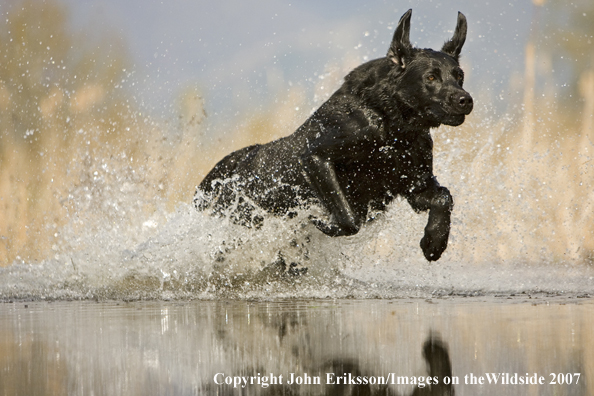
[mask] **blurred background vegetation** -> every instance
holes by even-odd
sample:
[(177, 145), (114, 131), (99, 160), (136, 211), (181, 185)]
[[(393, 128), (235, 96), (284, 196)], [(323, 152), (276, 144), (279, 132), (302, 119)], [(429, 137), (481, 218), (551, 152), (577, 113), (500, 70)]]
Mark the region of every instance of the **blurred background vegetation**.
[[(163, 209), (171, 211), (178, 202), (190, 202), (196, 185), (217, 160), (232, 150), (256, 142), (264, 142), (291, 133), (340, 83), (343, 76), (362, 60), (348, 58), (327, 67), (312, 99), (297, 85), (286, 85), (269, 107), (244, 117), (226, 136), (205, 129), (204, 99), (199, 89), (191, 87), (180, 93), (176, 105), (178, 117), (175, 121), (158, 121), (142, 112), (129, 85), (134, 66), (128, 57), (126, 44), (115, 35), (88, 42), (70, 30), (68, 9), (57, 0), (16, 2), (5, 13), (5, 20), (0, 26), (0, 264), (6, 265), (18, 260), (33, 263), (64, 247), (61, 231), (66, 224), (72, 229), (102, 224), (117, 229), (143, 218), (158, 222)], [(535, 1), (532, 34), (525, 51), (525, 71), (510, 78), (507, 116), (488, 119), (489, 110), (478, 108), (461, 128), (444, 128), (436, 134), (437, 173), (442, 183), (453, 188), (460, 213), (465, 213), (459, 221), (458, 232), (478, 238), (478, 242), (464, 241), (465, 248), (476, 260), (491, 258), (523, 260), (545, 256), (591, 263), (594, 250), (594, 174), (593, 167), (594, 61), (592, 53), (594, 3), (583, 0), (568, 5), (560, 1)], [(133, 227), (129, 234), (138, 235)]]
[(59, 229), (67, 219), (69, 190), (80, 184), (91, 184), (93, 170), (101, 166), (100, 162), (116, 153), (131, 158), (139, 148), (138, 129), (134, 106), (127, 94), (119, 86), (125, 78), (126, 60), (124, 44), (113, 39), (106, 40), (99, 45), (87, 48), (68, 31), (67, 10), (57, 2), (39, 2), (29, 1), (12, 7), (0, 29), (0, 222), (1, 226), (0, 261), (9, 263), (19, 255), (28, 260), (42, 258), (54, 243)]

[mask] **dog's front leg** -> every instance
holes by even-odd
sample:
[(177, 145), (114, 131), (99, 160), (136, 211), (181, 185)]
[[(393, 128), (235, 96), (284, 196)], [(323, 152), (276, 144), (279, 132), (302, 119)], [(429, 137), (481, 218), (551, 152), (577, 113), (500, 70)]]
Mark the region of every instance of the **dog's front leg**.
[(424, 235), (420, 243), (421, 248), (427, 260), (432, 261), (438, 260), (447, 247), (450, 229), (451, 219), (451, 212), (453, 208), (453, 199), (448, 189), (440, 186), (435, 181), (433, 186), (421, 192), (406, 197), (412, 207), (417, 211), (424, 211), (429, 210), (429, 216)]
[(313, 221), (319, 229), (326, 234), (332, 236), (343, 236), (356, 234), (359, 230), (359, 218), (350, 205), (339, 183), (333, 163), (327, 160), (323, 160), (319, 155), (311, 154), (302, 157), (301, 162), (309, 182), (316, 194), (323, 204), (331, 213), (334, 223), (329, 225), (318, 221)]

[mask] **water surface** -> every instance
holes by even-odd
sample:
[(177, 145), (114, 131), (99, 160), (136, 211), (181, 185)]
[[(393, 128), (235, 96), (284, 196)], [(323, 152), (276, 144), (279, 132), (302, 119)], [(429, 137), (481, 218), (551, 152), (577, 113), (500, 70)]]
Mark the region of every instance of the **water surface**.
[[(173, 395), (344, 394), (441, 395), (453, 390), (460, 395), (591, 395), (594, 389), (594, 333), (591, 329), (594, 305), (588, 297), (517, 294), (496, 297), (377, 300), (176, 301), (122, 302), (59, 301), (55, 302), (7, 302), (0, 305), (0, 395)], [(422, 352), (428, 344), (445, 354), (433, 356), (433, 369), (451, 364), (451, 387), (426, 385), (430, 367)], [(498, 374), (499, 382), (507, 376), (509, 382), (542, 377), (543, 385), (489, 384), (487, 376)], [(375, 384), (336, 385), (337, 378), (349, 379), (349, 375)], [(216, 383), (236, 381), (235, 377), (255, 378), (245, 387)], [(306, 382), (308, 377), (313, 381), (319, 376), (320, 384), (287, 384), (290, 379)], [(267, 386), (261, 384), (272, 375), (280, 383)], [(571, 380), (571, 384), (551, 384), (552, 379), (564, 382)], [(380, 385), (383, 377), (389, 383)]]

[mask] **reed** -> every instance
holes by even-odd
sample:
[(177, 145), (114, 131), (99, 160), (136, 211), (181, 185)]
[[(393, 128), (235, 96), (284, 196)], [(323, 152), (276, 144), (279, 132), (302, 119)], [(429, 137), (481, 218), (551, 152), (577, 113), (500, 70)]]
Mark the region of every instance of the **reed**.
[[(105, 232), (111, 228), (137, 239), (147, 219), (157, 223), (180, 202), (190, 202), (196, 185), (218, 160), (233, 150), (257, 142), (265, 142), (290, 133), (339, 85), (341, 78), (358, 62), (354, 60), (328, 67), (311, 100), (302, 88), (285, 86), (267, 108), (241, 120), (225, 137), (225, 143), (204, 127), (207, 119), (199, 89), (189, 89), (178, 96), (179, 125), (166, 125), (141, 114), (126, 87), (130, 68), (124, 44), (107, 38), (92, 49), (74, 39), (68, 29), (66, 8), (49, 0), (40, 5), (36, 2), (25, 2), (9, 10), (6, 23), (0, 30), (0, 56), (7, 61), (0, 64), (0, 266), (19, 260), (31, 263), (49, 257), (53, 251), (77, 247), (73, 238), (65, 240), (62, 235), (67, 225), (70, 235), (83, 228)], [(536, 95), (543, 55), (533, 43), (527, 45), (522, 97), (512, 104), (511, 116), (496, 120), (489, 117), (487, 96), (463, 126), (436, 131), (436, 173), (443, 184), (452, 187), (456, 200), (457, 234), (464, 239), (456, 247), (465, 259), (477, 262), (493, 259), (526, 262), (547, 259), (558, 262), (591, 263), (594, 250), (594, 177), (593, 164), (594, 71), (590, 68), (580, 71), (579, 97), (561, 105), (557, 90)]]

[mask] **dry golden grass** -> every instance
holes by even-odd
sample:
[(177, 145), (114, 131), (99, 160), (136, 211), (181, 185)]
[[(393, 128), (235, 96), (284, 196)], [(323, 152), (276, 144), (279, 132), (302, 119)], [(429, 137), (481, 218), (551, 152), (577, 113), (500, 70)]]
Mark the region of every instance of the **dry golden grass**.
[[(442, 148), (459, 150), (461, 154), (447, 170), (439, 170), (444, 166), (437, 163), (438, 172), (457, 172), (462, 180), (455, 184), (456, 211), (461, 211), (464, 218), (462, 234), (477, 235), (480, 245), (474, 252), (474, 259), (478, 262), (488, 259), (508, 260), (530, 262), (546, 259), (569, 262), (591, 262), (594, 249), (594, 194), (591, 187), (594, 183), (594, 170), (590, 154), (593, 147), (589, 139), (574, 132), (581, 126), (575, 121), (560, 121), (558, 117), (544, 117), (555, 112), (554, 105), (540, 103), (534, 115), (535, 123), (530, 128), (535, 135), (527, 139), (524, 120), (502, 121), (492, 126), (487, 133), (476, 133), (480, 128), (472, 121), (460, 127), (438, 135), (436, 141), (437, 152)], [(444, 144), (447, 139), (454, 140), (455, 144)]]

